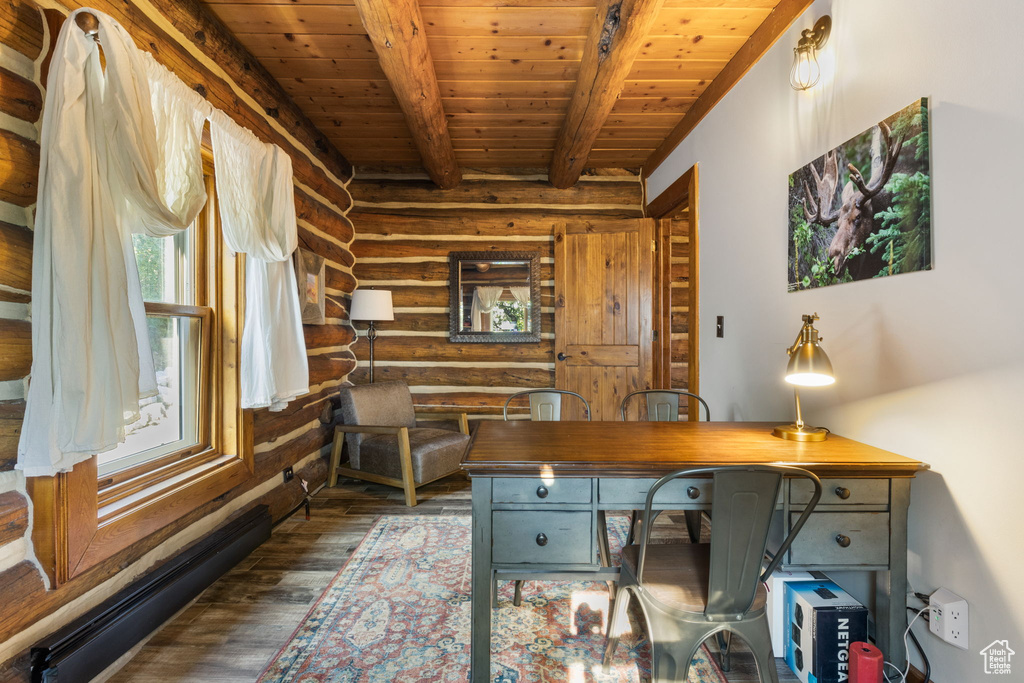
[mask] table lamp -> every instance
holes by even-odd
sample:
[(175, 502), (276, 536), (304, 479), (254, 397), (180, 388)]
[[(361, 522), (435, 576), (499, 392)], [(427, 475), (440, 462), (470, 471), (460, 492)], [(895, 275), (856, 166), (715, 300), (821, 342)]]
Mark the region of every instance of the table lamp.
[(374, 342), (377, 335), (374, 322), (381, 321), (394, 321), (394, 315), (391, 290), (358, 289), (353, 292), (349, 314), (350, 320), (368, 321), (369, 325), (366, 336), (369, 341), (369, 384), (374, 382)]
[(794, 386), (796, 413), (796, 423), (787, 425), (780, 425), (773, 430), (773, 435), (784, 439), (800, 441), (824, 441), (828, 433), (828, 429), (806, 426), (802, 419), (799, 386), (827, 386), (835, 382), (832, 366), (828, 357), (819, 344), (821, 340), (813, 324), (820, 317), (816, 314), (803, 316), (803, 324), (792, 346), (787, 349), (789, 360), (785, 380)]

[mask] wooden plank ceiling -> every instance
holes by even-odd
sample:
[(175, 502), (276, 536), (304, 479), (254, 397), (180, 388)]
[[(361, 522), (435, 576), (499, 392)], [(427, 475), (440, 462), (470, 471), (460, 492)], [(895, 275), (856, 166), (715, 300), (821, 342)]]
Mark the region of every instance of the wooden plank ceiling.
[[(601, 0), (420, 0), (419, 9), (458, 166), (466, 168), (545, 168), (551, 166), (552, 155), (572, 97), (585, 48)], [(355, 165), (421, 170), (421, 158), (397, 97), (383, 70), (354, 0), (205, 0), (215, 13), (282, 84), (311, 119)], [(626, 76), (621, 93), (598, 132), (586, 166), (593, 167), (639, 168), (680, 122), (684, 114), (782, 0), (663, 0)]]

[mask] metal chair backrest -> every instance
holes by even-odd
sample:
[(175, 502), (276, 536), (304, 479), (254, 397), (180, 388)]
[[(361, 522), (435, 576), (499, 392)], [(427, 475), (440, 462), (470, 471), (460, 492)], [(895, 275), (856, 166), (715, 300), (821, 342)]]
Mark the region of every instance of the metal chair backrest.
[(585, 398), (575, 392), (553, 389), (537, 389), (519, 392), (510, 396), (504, 404), (503, 412), (504, 420), (509, 420), (508, 407), (512, 400), (520, 396), (528, 395), (530, 404), (530, 420), (535, 421), (560, 421), (562, 395), (569, 395), (574, 396), (580, 400), (584, 407), (587, 421), (591, 420), (591, 413), (589, 404)]
[[(712, 514), (714, 520), (711, 538), (708, 600), (705, 611), (706, 616), (746, 614), (755, 599), (758, 582), (766, 581), (782, 561), (787, 551), (819, 501), (822, 489), (819, 478), (808, 470), (787, 466), (750, 465), (681, 470), (662, 477), (649, 490), (646, 500), (642, 527), (643, 531), (637, 570), (638, 583), (642, 586), (645, 557), (649, 540), (652, 503), (656, 494), (664, 485), (677, 478), (713, 475)], [(815, 488), (811, 499), (765, 570), (761, 570), (770, 528), (783, 476), (808, 478)]]
[(703, 407), (705, 412), (705, 421), (710, 421), (710, 412), (708, 404), (699, 395), (679, 390), (662, 389), (658, 390), (645, 390), (633, 392), (625, 396), (620, 405), (621, 420), (626, 421), (626, 410), (628, 401), (634, 396), (646, 395), (648, 417), (648, 421), (678, 421), (679, 417), (680, 396), (691, 397), (697, 399)]

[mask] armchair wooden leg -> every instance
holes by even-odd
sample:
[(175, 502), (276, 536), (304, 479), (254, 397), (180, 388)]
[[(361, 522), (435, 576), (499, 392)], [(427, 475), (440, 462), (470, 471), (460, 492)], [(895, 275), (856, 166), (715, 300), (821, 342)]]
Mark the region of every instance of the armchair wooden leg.
[(337, 481), (337, 470), (339, 466), (345, 435), (341, 432), (336, 430), (334, 436), (329, 464), (328, 485), (335, 488)]
[(408, 428), (402, 428), (398, 434), (398, 441), (403, 487), (405, 494), (405, 501), (407, 506), (413, 507), (417, 504), (413, 469), (411, 459), (411, 449), (409, 439)]

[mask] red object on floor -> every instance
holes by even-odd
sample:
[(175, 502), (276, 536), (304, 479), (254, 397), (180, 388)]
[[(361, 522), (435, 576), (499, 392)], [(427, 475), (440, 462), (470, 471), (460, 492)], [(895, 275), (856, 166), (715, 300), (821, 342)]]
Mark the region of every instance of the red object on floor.
[(850, 683), (883, 683), (883, 674), (884, 660), (881, 651), (874, 645), (864, 642), (855, 642), (850, 645)]

